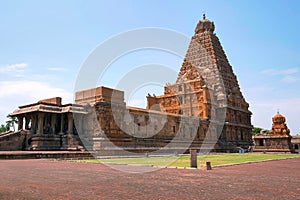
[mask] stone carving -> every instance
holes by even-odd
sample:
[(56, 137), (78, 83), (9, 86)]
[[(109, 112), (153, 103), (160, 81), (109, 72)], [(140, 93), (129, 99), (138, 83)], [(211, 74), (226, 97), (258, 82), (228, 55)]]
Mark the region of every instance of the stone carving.
[[(168, 84), (168, 87), (165, 87), (164, 95), (155, 97), (167, 113), (178, 113), (184, 115), (188, 115), (197, 116), (201, 118), (206, 118), (210, 119), (216, 117), (216, 109), (213, 109), (213, 102), (217, 102), (220, 107), (226, 107), (226, 113), (234, 113), (238, 111), (244, 120), (236, 120), (237, 118), (230, 115), (226, 118), (226, 126), (230, 123), (230, 130), (241, 129), (244, 131), (239, 132), (239, 137), (231, 138), (227, 137), (225, 131), (223, 137), (225, 140), (235, 142), (236, 138), (242, 138), (246, 146), (251, 140), (251, 113), (249, 110), (249, 105), (245, 100), (240, 90), (236, 75), (234, 74), (217, 36), (214, 33), (214, 23), (210, 21), (203, 15), (203, 19), (199, 21), (196, 28), (180, 70), (175, 84)], [(182, 96), (181, 103), (177, 101), (169, 101), (179, 95)], [(179, 85), (183, 86), (179, 90)], [(178, 89), (170, 89), (172, 88), (178, 88)], [(193, 93), (194, 97), (191, 94)]]
[(285, 123), (286, 120), (285, 117), (278, 112), (272, 119), (273, 124), (272, 125), (272, 129), (270, 130), (270, 134), (273, 135), (288, 135), (289, 137), (290, 130), (288, 129), (286, 124)]
[(289, 135), (290, 131), (285, 123), (286, 120), (285, 117), (278, 112), (277, 114), (273, 116), (272, 120), (273, 124), (272, 125), (272, 129), (270, 130), (270, 134), (263, 132), (260, 134), (253, 137), (255, 145), (254, 151), (275, 152), (293, 152), (293, 150), (291, 142), (291, 136)]

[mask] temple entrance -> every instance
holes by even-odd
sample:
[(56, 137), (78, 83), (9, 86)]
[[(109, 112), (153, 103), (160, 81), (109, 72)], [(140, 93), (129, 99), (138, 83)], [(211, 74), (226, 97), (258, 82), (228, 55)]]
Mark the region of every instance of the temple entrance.
[(259, 146), (264, 146), (264, 139), (260, 139), (259, 142)]

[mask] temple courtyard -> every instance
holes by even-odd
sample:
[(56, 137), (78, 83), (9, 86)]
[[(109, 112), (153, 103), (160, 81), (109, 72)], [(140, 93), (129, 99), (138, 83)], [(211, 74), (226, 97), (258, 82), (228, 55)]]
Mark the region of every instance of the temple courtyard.
[[(38, 159), (26, 160), (0, 160), (0, 199), (299, 199), (300, 189), (300, 158), (294, 158), (290, 159), (278, 160), (220, 167), (216, 167), (211, 170), (190, 169), (158, 168), (152, 172), (142, 173), (128, 173), (121, 171), (100, 163), (76, 162)], [(126, 165), (118, 165), (119, 168), (126, 170), (131, 169), (134, 171), (145, 171), (154, 167)]]

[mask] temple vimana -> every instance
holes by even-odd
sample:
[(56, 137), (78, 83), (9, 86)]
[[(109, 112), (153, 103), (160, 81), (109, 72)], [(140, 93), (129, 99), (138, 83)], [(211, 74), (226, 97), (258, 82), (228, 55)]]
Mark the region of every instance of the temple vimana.
[(272, 127), (269, 134), (263, 133), (263, 132), (253, 137), (254, 143), (254, 151), (259, 152), (286, 152), (284, 153), (291, 152), (296, 152), (298, 149), (298, 145), (295, 141), (293, 145), (292, 142), (292, 136), (290, 135), (290, 131), (287, 126), (285, 122), (286, 122), (286, 118), (278, 112), (277, 114), (272, 117), (272, 123), (273, 121)]
[(119, 90), (102, 86), (95, 88), (75, 92), (75, 104), (62, 104), (60, 97), (41, 100), (36, 103), (21, 106), (9, 115), (18, 118), (18, 131), (0, 135), (0, 149), (13, 150), (90, 150), (106, 154), (130, 152), (184, 153), (187, 149), (192, 148), (202, 151), (233, 152), (239, 147), (247, 149), (252, 142), (251, 132), (252, 128), (249, 107), (242, 94), (236, 77), (217, 36), (214, 32), (214, 23), (210, 21), (203, 14), (203, 19), (199, 21), (196, 27), (175, 83), (171, 84), (165, 84), (163, 95), (147, 95), (147, 108), (128, 107), (124, 101), (124, 92)]

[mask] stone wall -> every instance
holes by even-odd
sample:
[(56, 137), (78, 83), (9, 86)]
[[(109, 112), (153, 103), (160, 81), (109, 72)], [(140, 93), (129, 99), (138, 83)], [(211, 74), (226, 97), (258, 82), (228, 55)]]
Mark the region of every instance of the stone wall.
[(110, 88), (101, 86), (95, 88), (84, 90), (76, 92), (75, 97), (75, 103), (78, 104), (83, 105), (90, 104), (94, 104), (98, 102), (104, 101), (109, 102), (113, 101), (114, 102), (124, 102), (124, 92), (119, 90), (117, 90)]
[[(132, 107), (126, 107), (124, 102), (112, 102), (102, 101), (86, 107), (89, 114), (85, 116), (84, 121), (80, 130), (82, 130), (80, 137), (84, 144), (88, 149), (97, 151), (101, 153), (112, 153), (121, 150), (132, 152), (147, 152), (162, 151), (170, 153), (178, 152), (179, 153), (184, 153), (186, 149), (190, 148), (201, 149), (207, 149), (215, 151), (226, 151), (222, 145), (218, 144), (217, 126), (206, 119), (202, 119), (196, 116), (188, 116)], [(232, 151), (233, 146), (228, 146)]]
[(0, 150), (3, 151), (21, 150), (25, 150), (26, 149), (28, 140), (27, 135), (28, 133), (24, 131), (19, 131), (17, 132), (12, 132), (2, 133), (0, 136)]

